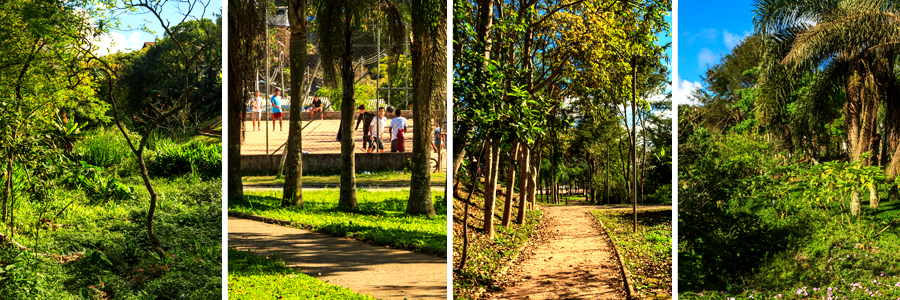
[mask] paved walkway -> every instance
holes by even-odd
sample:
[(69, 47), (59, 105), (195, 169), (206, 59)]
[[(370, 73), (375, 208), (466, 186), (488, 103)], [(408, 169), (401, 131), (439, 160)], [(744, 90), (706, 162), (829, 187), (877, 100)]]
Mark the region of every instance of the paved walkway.
[(332, 284), (349, 288), (360, 294), (369, 294), (380, 299), (447, 299), (447, 259), (401, 250), (373, 246), (364, 242), (317, 233), (306, 230), (274, 225), (244, 219), (228, 217), (228, 246), (243, 250), (254, 250), (260, 255), (264, 255), (275, 252), (280, 253), (288, 267), (300, 268), (301, 272)]
[[(545, 226), (532, 242), (536, 243), (525, 251), (526, 259), (512, 270), (510, 281), (518, 283), (493, 296), (500, 299), (625, 299), (626, 295), (619, 265), (610, 240), (594, 224), (594, 217), (589, 211), (601, 209), (624, 209), (631, 210), (631, 206), (615, 206), (572, 205), (568, 206), (544, 206), (542, 210), (544, 214)], [(644, 206), (637, 209), (659, 208), (657, 206)]]

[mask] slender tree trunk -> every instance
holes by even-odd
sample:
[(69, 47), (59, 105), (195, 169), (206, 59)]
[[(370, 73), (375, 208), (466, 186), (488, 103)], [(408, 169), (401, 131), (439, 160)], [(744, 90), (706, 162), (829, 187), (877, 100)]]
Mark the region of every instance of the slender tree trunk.
[(484, 229), (489, 239), (493, 240), (494, 234), (493, 220), (494, 218), (494, 208), (496, 193), (497, 176), (498, 172), (499, 148), (499, 141), (489, 139), (491, 152), (487, 160), (488, 168), (488, 174), (486, 178), (484, 216)]
[[(341, 142), (341, 183), (339, 201), (339, 207), (354, 210), (358, 209), (356, 190), (355, 165), (355, 144), (353, 140), (354, 135), (351, 126), (355, 110), (355, 93), (353, 76), (351, 48), (352, 50), (352, 24), (354, 12), (352, 7), (346, 7), (344, 11), (344, 49), (342, 55), (341, 69), (342, 81), (342, 101), (341, 106), (342, 124), (347, 124), (347, 126), (341, 126), (340, 129), (342, 137)], [(422, 124), (416, 124), (417, 127)]]
[(527, 200), (530, 204), (533, 211), (535, 208), (535, 194), (537, 186), (537, 179), (540, 174), (541, 154), (541, 143), (537, 143), (534, 147), (533, 151), (537, 151), (531, 153), (532, 159), (530, 165), (531, 169), (529, 173), (528, 184), (528, 196)]
[(515, 170), (517, 163), (516, 159), (518, 154), (519, 144), (518, 140), (512, 143), (511, 147), (512, 151), (509, 155), (509, 161), (507, 173), (507, 184), (505, 196), (504, 210), (501, 225), (505, 227), (509, 226), (512, 211), (513, 193), (513, 188), (515, 185)]
[(526, 212), (527, 184), (527, 178), (531, 177), (529, 176), (530, 168), (530, 162), (529, 149), (526, 144), (522, 144), (521, 155), (520, 155), (522, 163), (520, 164), (521, 168), (520, 176), (519, 180), (518, 211), (516, 222), (518, 224), (524, 224), (525, 216)]
[(461, 257), (459, 265), (457, 269), (459, 272), (463, 271), (467, 263), (468, 245), (468, 224), (467, 220), (469, 215), (469, 209), (471, 197), (476, 192), (477, 188), (477, 177), (473, 172), (472, 177), (472, 182), (469, 189), (469, 193), (466, 199), (464, 204), (463, 227), (463, 245)]
[[(15, 192), (13, 182), (13, 168), (15, 160), (15, 155), (10, 148), (9, 158), (7, 166), (7, 175), (6, 198), (4, 202), (4, 221), (8, 226), (10, 231), (9, 232), (11, 238), (15, 236), (14, 219)], [(12, 132), (14, 141), (16, 137), (16, 132)]]
[(634, 56), (632, 56), (632, 107), (632, 148), (631, 146), (633, 167), (632, 172), (632, 179), (634, 183), (633, 188), (633, 232), (636, 232), (636, 226), (637, 220), (636, 209), (638, 189), (637, 188), (637, 170), (636, 147), (636, 115), (635, 111), (636, 107), (636, 64), (637, 62)]
[(291, 69), (300, 72), (291, 76), (290, 83), (290, 98), (298, 105), (292, 105), (290, 111), (291, 117), (289, 121), (288, 144), (284, 154), (285, 160), (285, 179), (283, 193), (282, 206), (303, 206), (302, 187), (302, 102), (304, 96), (302, 84), (304, 79), (307, 61), (307, 35), (306, 0), (289, 0), (289, 13), (291, 26), (290, 53), (290, 59)]
[(4, 224), (8, 224), (9, 218), (9, 205), (11, 196), (13, 192), (12, 186), (14, 154), (10, 151), (8, 155), (5, 190), (3, 205), (2, 217), (2, 221)]

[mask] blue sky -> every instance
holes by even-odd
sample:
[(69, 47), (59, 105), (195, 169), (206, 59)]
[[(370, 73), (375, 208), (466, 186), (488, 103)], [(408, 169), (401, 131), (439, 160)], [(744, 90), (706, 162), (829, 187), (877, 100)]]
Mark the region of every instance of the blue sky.
[[(120, 51), (140, 50), (144, 42), (152, 42), (164, 36), (165, 32), (156, 17), (145, 9), (140, 9), (138, 13), (145, 12), (141, 14), (135, 14), (121, 15), (120, 18), (122, 30), (111, 30), (110, 33), (99, 37), (96, 43), (101, 49), (97, 51), (100, 54), (112, 53)], [(200, 18), (216, 20), (214, 14), (221, 14), (222, 0), (200, 0), (209, 4), (201, 18), (203, 10), (198, 6), (190, 15), (189, 20)], [(160, 15), (170, 20), (171, 27), (180, 22), (183, 16), (180, 12), (176, 2), (170, 2), (163, 10)], [(154, 32), (153, 34), (140, 30), (143, 24), (147, 24), (147, 27)], [(188, 6), (185, 4), (180, 5), (182, 11), (186, 11)], [(128, 29), (129, 24), (132, 29)]]
[(717, 1), (680, 0), (678, 6), (678, 72), (673, 79), (678, 91), (674, 97), (677, 104), (685, 103), (686, 96), (693, 90), (701, 87), (702, 77), (708, 68), (716, 63), (744, 38), (753, 32), (753, 17), (755, 8), (752, 0)]

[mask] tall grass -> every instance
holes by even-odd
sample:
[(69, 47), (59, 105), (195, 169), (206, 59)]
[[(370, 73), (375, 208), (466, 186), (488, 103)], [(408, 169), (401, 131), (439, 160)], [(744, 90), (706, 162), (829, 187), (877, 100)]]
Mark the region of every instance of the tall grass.
[(160, 140), (156, 142), (156, 149), (155, 156), (148, 162), (148, 171), (155, 176), (169, 177), (190, 174), (197, 177), (208, 178), (221, 176), (221, 149), (220, 145), (212, 145), (195, 142), (180, 145), (168, 140)]
[[(72, 156), (78, 160), (82, 160), (92, 165), (105, 168), (117, 165), (130, 163), (134, 163), (134, 156), (129, 147), (125, 139), (119, 131), (114, 129), (107, 129), (102, 127), (85, 133), (85, 138), (75, 143), (75, 148)], [(137, 134), (131, 133), (132, 140), (137, 138)]]

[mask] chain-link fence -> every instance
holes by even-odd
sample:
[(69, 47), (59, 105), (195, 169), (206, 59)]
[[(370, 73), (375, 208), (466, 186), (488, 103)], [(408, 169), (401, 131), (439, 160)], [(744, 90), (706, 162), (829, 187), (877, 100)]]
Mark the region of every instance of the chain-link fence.
[[(245, 133), (241, 151), (242, 155), (281, 154), (286, 148), (288, 119), (295, 118), (289, 112), (292, 105), (302, 105), (303, 135), (302, 147), (305, 154), (333, 154), (341, 151), (338, 133), (341, 125), (340, 116), (341, 88), (325, 86), (317, 36), (314, 32), (307, 32), (308, 47), (306, 68), (301, 101), (289, 98), (291, 73), (289, 52), (290, 38), (289, 27), (281, 25), (273, 25), (270, 19), (268, 38), (268, 57), (257, 64), (258, 112), (253, 112), (252, 100), (255, 95), (247, 95), (248, 108), (243, 118)], [(408, 38), (402, 42), (403, 50), (396, 72), (391, 77), (387, 69), (391, 59), (387, 53), (388, 37), (377, 24), (371, 24), (353, 34), (352, 60), (356, 105), (364, 105), (367, 112), (377, 116), (379, 107), (385, 108), (384, 116), (386, 120), (381, 138), (384, 152), (391, 152), (391, 142), (395, 136), (390, 127), (395, 117), (394, 110), (401, 110), (401, 116), (405, 118), (408, 126), (404, 135), (404, 147), (406, 152), (412, 152), (413, 118), (411, 108), (413, 67), (410, 60)], [(446, 148), (446, 99), (433, 104), (435, 120), (431, 120), (434, 130), (431, 139), (439, 151), (432, 153), (432, 165), (440, 165), (439, 170), (445, 170)], [(367, 152), (368, 145), (364, 145), (363, 131), (368, 127), (370, 118), (360, 118), (359, 109), (354, 109), (353, 131), (356, 153)], [(281, 120), (275, 120), (270, 99), (276, 89), (281, 90)], [(378, 143), (372, 143), (375, 148), (372, 152), (380, 152)], [(311, 24), (307, 27), (313, 29), (315, 25)]]

